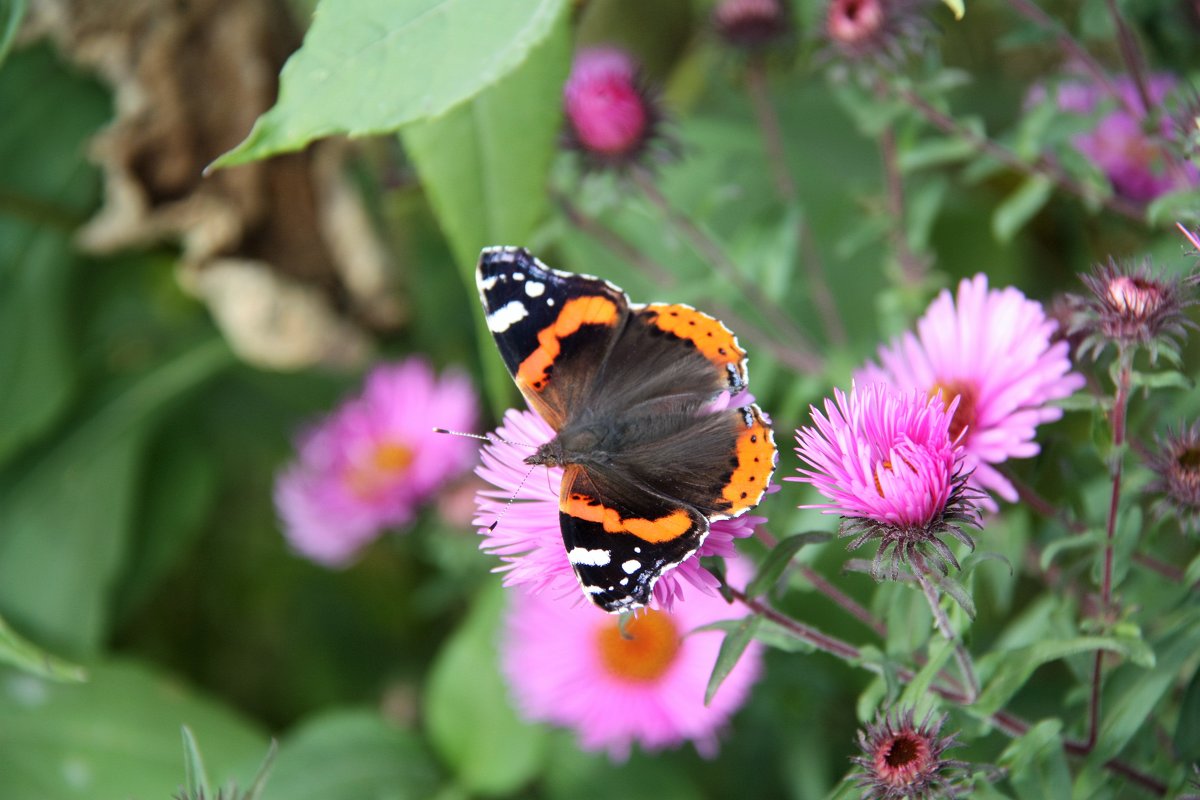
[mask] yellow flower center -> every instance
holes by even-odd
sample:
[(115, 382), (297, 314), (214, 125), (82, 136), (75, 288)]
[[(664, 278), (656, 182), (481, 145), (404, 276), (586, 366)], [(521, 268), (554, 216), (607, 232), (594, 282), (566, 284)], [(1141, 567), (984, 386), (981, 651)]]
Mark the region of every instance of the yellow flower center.
[(597, 642), (600, 656), (604, 667), (611, 675), (632, 683), (652, 682), (664, 674), (674, 661), (680, 646), (680, 637), (675, 625), (668, 614), (654, 610), (642, 610), (626, 624), (623, 632), (616, 620), (599, 629)]
[(976, 420), (976, 406), (978, 393), (974, 382), (956, 380), (938, 380), (929, 391), (928, 396), (932, 398), (940, 394), (947, 409), (957, 396), (959, 402), (949, 425), (949, 436), (952, 442), (965, 430), (972, 428)]
[(351, 491), (360, 498), (367, 500), (373, 499), (389, 489), (400, 476), (408, 469), (414, 457), (411, 449), (404, 444), (386, 441), (379, 444), (363, 462), (352, 466), (347, 472), (345, 479)]

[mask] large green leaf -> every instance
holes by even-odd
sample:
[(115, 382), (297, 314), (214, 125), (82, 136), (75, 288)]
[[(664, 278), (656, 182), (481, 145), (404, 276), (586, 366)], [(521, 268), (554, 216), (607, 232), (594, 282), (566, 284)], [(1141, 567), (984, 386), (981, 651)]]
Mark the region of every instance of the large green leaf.
[(210, 340), (172, 359), (144, 376), (87, 415), (21, 469), (8, 471), (0, 499), (0, 610), (17, 626), (40, 641), (74, 654), (94, 653), (106, 634), (113, 583), (126, 553), (143, 441), (167, 404), (233, 362), (227, 347), (218, 340)]
[(453, 771), (460, 785), (474, 794), (499, 795), (512, 792), (533, 777), (542, 760), (546, 737), (542, 729), (520, 721), (510, 705), (508, 691), (499, 673), (496, 643), (504, 597), (497, 581), (480, 593), (472, 611), (461, 627), (445, 645), (433, 667), (426, 694), (429, 735), (434, 746)]
[(1200, 624), (1192, 624), (1156, 643), (1156, 662), (1150, 670), (1131, 664), (1122, 665), (1113, 675), (1104, 688), (1104, 699), (1101, 707), (1103, 716), (1096, 747), (1089, 756), (1089, 762), (1097, 768), (1118, 754), (1141, 728), (1164, 695), (1179, 680), (1179, 671), (1200, 649)]
[(1011, 781), (1020, 800), (1039, 800), (1043, 798), (1065, 798), (1071, 796), (1071, 778), (1062, 744), (1062, 721), (1055, 719), (1049, 719), (1036, 724), (1027, 732), (1012, 742), (1001, 755), (999, 764), (1007, 769)]
[[(97, 195), (96, 171), (83, 163), (85, 140), (108, 118), (108, 102), (95, 86), (64, 70), (47, 49), (38, 48), (15, 54), (0, 71), (0, 108), (4, 108), (4, 123), (0, 127), (0, 388), (0, 464), (56, 420), (70, 398), (74, 381), (70, 334), (69, 279), (75, 260), (70, 241), (74, 226), (86, 215)], [(3, 40), (5, 0), (0, 0), (0, 36)]]
[(0, 672), (0, 794), (6, 800), (152, 800), (170, 797), (185, 781), (179, 726), (186, 724), (203, 744), (206, 768), (216, 785), (234, 777), (244, 785), (268, 746), (264, 734), (220, 706), (187, 690), (180, 682), (131, 662), (90, 666), (88, 683), (60, 684), (9, 671)]
[(280, 748), (263, 794), (263, 800), (404, 800), (432, 797), (439, 781), (432, 758), (417, 735), (390, 725), (373, 712), (342, 710), (326, 713), (305, 723), (287, 737)]
[[(471, 295), (475, 294), (474, 269), (481, 247), (501, 244), (524, 245), (547, 210), (546, 180), (560, 123), (560, 91), (569, 63), (568, 31), (564, 14), (547, 37), (518, 70), (470, 102), (437, 119), (410, 125), (402, 131), (403, 144), (412, 158)], [(512, 395), (511, 383), (498, 358), (484, 359), (488, 393), (496, 404)], [(494, 346), (480, 312), (473, 313), (482, 353), (493, 352)]]
[(29, 673), (42, 677), (56, 680), (75, 681), (83, 680), (86, 674), (81, 667), (63, 661), (47, 654), (17, 634), (4, 620), (0, 619), (0, 662), (15, 666)]
[(566, 5), (565, 0), (322, 0), (301, 49), (290, 58), (282, 72), (279, 98), (275, 106), (259, 118), (247, 139), (216, 162), (219, 166), (242, 163), (280, 152), (301, 149), (314, 139), (336, 133), (358, 135), (388, 132), (415, 121), (435, 117), (478, 94), (515, 69), (548, 34)]
[(0, 0), (0, 65), (2, 65), (16, 35), (27, 8), (27, 0)]

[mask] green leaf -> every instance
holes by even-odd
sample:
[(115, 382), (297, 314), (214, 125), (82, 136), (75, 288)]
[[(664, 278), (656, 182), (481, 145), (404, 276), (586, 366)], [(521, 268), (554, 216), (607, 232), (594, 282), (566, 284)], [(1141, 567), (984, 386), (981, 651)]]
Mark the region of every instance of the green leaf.
[(0, 772), (5, 800), (121, 800), (170, 797), (184, 783), (179, 756), (180, 725), (187, 725), (205, 745), (208, 770), (222, 782), (250, 777), (239, 771), (255, 762), (266, 746), (266, 738), (260, 731), (217, 704), (188, 690), (177, 680), (129, 661), (90, 665), (88, 682), (79, 684), (52, 683), (20, 673), (0, 672), (0, 751)]
[(86, 416), (20, 470), (0, 492), (0, 562), (0, 608), (7, 617), (32, 636), (70, 654), (94, 653), (107, 633), (113, 583), (125, 557), (144, 437), (171, 403), (234, 361), (222, 341), (212, 339), (184, 352), (150, 372)]
[(108, 102), (99, 88), (66, 69), (48, 47), (36, 47), (14, 54), (0, 71), (0, 108), (5, 109), (0, 134), (0, 388), (0, 464), (43, 433), (61, 415), (71, 398), (75, 383), (70, 280), (77, 261), (70, 237), (93, 205), (98, 194), (97, 171), (83, 160), (87, 140), (108, 118)]
[(1020, 186), (998, 205), (992, 217), (992, 232), (997, 241), (1004, 243), (1010, 242), (1015, 234), (1029, 222), (1045, 205), (1053, 194), (1055, 184), (1043, 175), (1032, 175), (1025, 179)]
[(0, 66), (2, 66), (17, 33), (27, 9), (27, 0), (0, 0)]
[(1089, 763), (1098, 767), (1117, 755), (1141, 728), (1159, 701), (1178, 679), (1179, 670), (1200, 650), (1200, 626), (1195, 624), (1156, 644), (1154, 651), (1156, 658), (1152, 669), (1147, 670), (1135, 664), (1124, 665), (1112, 675), (1104, 689), (1103, 716), (1096, 747), (1089, 756)]
[(905, 688), (897, 704), (904, 708), (914, 708), (927, 699), (929, 688), (949, 659), (956, 651), (953, 643), (941, 638), (931, 645), (931, 652), (927, 661), (913, 679)]
[(1137, 650), (1141, 656), (1145, 653), (1127, 641), (1111, 637), (1078, 637), (1074, 639), (1042, 641), (1011, 651), (990, 654), (978, 662), (980, 676), (988, 674), (992, 675), (974, 708), (980, 715), (990, 715), (1001, 709), (1026, 682), (1036, 669), (1044, 664), (1080, 653), (1104, 650), (1126, 655)]
[(1137, 371), (1132, 371), (1130, 377), (1132, 388), (1150, 390), (1164, 388), (1173, 388), (1190, 389), (1194, 388), (1194, 382), (1192, 378), (1176, 370), (1166, 370), (1149, 373)]
[(18, 635), (4, 620), (0, 618), (0, 661), (42, 678), (61, 681), (82, 681), (87, 677), (82, 667), (69, 663), (48, 654)]
[(190, 797), (201, 798), (208, 798), (212, 793), (207, 774), (199, 748), (192, 732), (185, 724), (182, 728), (182, 734), (184, 749), (185, 775), (185, 785)]
[(1009, 745), (999, 758), (999, 766), (1005, 767), (1020, 800), (1042, 800), (1046, 798), (1067, 798), (1071, 796), (1071, 777), (1062, 743), (1062, 721), (1055, 719), (1047, 719), (1035, 725)]
[(722, 642), (705, 691), (705, 706), (709, 704), (724, 681), (736, 666), (756, 632), (760, 619), (757, 615), (750, 615), (741, 620), (734, 629), (728, 632)]
[(363, 710), (338, 710), (324, 713), (304, 722), (287, 736), (280, 746), (268, 781), (262, 794), (263, 800), (416, 800), (433, 797), (440, 780), (433, 761), (418, 734), (391, 725), (374, 712)]
[[(475, 295), (474, 272), (480, 249), (490, 245), (524, 245), (547, 210), (546, 182), (560, 125), (560, 92), (569, 64), (569, 36), (564, 15), (518, 70), (479, 96), (440, 118), (407, 126), (401, 133), (406, 150), (413, 161), (470, 294)], [(483, 358), (486, 388), (497, 413), (505, 408), (513, 394), (512, 382), (498, 357)], [(480, 311), (472, 312), (481, 353), (495, 353), (495, 347)]]
[(768, 554), (759, 568), (758, 573), (746, 588), (746, 595), (752, 599), (769, 591), (783, 574), (791, 560), (806, 545), (826, 542), (833, 538), (832, 533), (817, 531), (810, 531), (788, 537), (779, 542)]
[(1174, 735), (1174, 745), (1181, 761), (1188, 763), (1200, 762), (1200, 668), (1194, 672), (1181, 703), (1179, 717)]
[(1044, 571), (1050, 568), (1055, 558), (1061, 553), (1072, 550), (1099, 547), (1104, 540), (1103, 534), (1096, 532), (1083, 532), (1058, 539), (1050, 543), (1043, 549), (1039, 561), (1040, 569)]
[(333, 134), (363, 135), (390, 132), (415, 121), (434, 118), (473, 98), (520, 66), (563, 16), (566, 0), (321, 0), (302, 48), (289, 59), (280, 76), (280, 95), (275, 105), (258, 119), (246, 140), (214, 162), (216, 167), (244, 163), (276, 153), (301, 149), (314, 139)]
[(498, 795), (513, 792), (532, 778), (540, 766), (545, 745), (545, 734), (541, 728), (523, 723), (510, 706), (508, 691), (499, 673), (495, 641), (499, 628), (504, 596), (498, 581), (490, 584), (480, 593), (469, 616), (443, 647), (432, 668), (426, 692), (428, 733), (433, 746), (453, 771), (460, 786), (476, 794)]

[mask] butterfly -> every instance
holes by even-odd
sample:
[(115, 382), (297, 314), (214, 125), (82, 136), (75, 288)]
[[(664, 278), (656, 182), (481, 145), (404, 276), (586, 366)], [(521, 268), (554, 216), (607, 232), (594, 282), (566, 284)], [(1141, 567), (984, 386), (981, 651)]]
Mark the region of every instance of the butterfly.
[(482, 251), (475, 276), (487, 322), (506, 366), (527, 403), (556, 433), (524, 462), (563, 469), (558, 515), (566, 554), (586, 597), (605, 611), (618, 612), (648, 605), (657, 579), (697, 552), (715, 521), (740, 516), (758, 504), (768, 488), (778, 454), (769, 422), (755, 404), (731, 407), (728, 401), (748, 386), (747, 357), (734, 335), (719, 321), (685, 304), (632, 304), (623, 290), (603, 279), (551, 269), (520, 247), (489, 247)]

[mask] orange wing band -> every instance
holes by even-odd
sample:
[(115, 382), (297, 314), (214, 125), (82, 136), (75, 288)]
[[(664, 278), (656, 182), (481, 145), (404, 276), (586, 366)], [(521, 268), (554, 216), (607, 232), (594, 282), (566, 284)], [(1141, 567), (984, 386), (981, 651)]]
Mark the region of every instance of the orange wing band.
[(745, 357), (745, 352), (738, 344), (734, 335), (719, 321), (685, 305), (679, 304), (650, 304), (645, 308), (656, 315), (653, 324), (657, 327), (680, 338), (691, 341), (710, 362), (719, 366), (730, 364), (738, 365)]
[(602, 524), (605, 533), (629, 533), (649, 543), (660, 543), (675, 540), (690, 530), (693, 524), (692, 518), (683, 509), (677, 509), (666, 515), (657, 519), (621, 518), (616, 510), (603, 506), (599, 501), (580, 493), (572, 492), (560, 501), (560, 510), (569, 515), (583, 520)]
[(618, 322), (620, 312), (615, 302), (605, 296), (587, 296), (570, 299), (564, 305), (554, 322), (537, 333), (538, 347), (520, 363), (516, 378), (536, 392), (543, 392), (549, 377), (549, 369), (561, 351), (561, 341), (579, 330), (582, 326), (591, 324), (613, 326)]
[(752, 423), (738, 436), (736, 453), (737, 465), (723, 491), (723, 497), (730, 505), (729, 516), (737, 516), (758, 504), (766, 490), (775, 466), (776, 450), (771, 429), (762, 418), (757, 408), (753, 407)]

